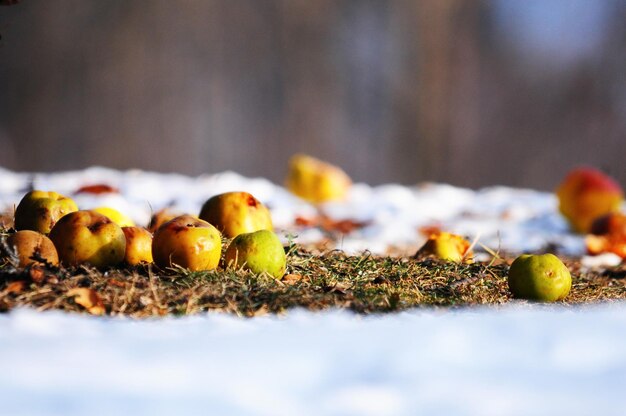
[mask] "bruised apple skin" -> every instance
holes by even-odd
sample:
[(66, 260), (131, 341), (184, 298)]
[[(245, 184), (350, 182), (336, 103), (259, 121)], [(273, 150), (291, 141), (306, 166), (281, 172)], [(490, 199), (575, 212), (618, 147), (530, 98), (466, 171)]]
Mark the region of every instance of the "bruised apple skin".
[(163, 224), (155, 233), (152, 244), (152, 253), (155, 264), (162, 268), (167, 268), (176, 265), (193, 271), (206, 270), (212, 270), (218, 267), (221, 254), (221, 235), (215, 227), (207, 222), (189, 215), (181, 215)]
[(623, 201), (624, 197), (622, 188), (615, 180), (594, 168), (582, 167), (573, 170), (567, 175), (556, 191), (559, 202), (559, 210), (569, 222), (573, 230), (579, 233), (589, 233), (593, 221), (603, 215), (618, 211)]
[(524, 254), (515, 259), (509, 270), (508, 277), (508, 284), (511, 292), (515, 298), (546, 302), (552, 302), (564, 299), (568, 295), (571, 288), (572, 281), (570, 273), (568, 269), (559, 258), (552, 254), (534, 255)]
[(136, 225), (133, 220), (124, 214), (113, 208), (104, 206), (102, 207), (98, 207), (91, 210), (94, 211), (103, 215), (104, 215), (121, 227), (131, 227)]
[(175, 213), (169, 209), (165, 208), (158, 211), (152, 215), (149, 225), (148, 224), (148, 229), (151, 233), (155, 233), (160, 227), (160, 226), (169, 221), (182, 214), (183, 213)]
[(101, 268), (119, 265), (123, 261), (126, 247), (126, 240), (122, 229), (106, 216), (92, 211), (76, 211), (65, 216), (59, 220), (50, 232), (50, 238), (56, 247), (61, 263), (74, 266), (85, 263)]
[(445, 232), (438, 232), (431, 234), (425, 244), (420, 248), (416, 254), (416, 256), (426, 256), (431, 255), (446, 261), (456, 262), (460, 262), (464, 261), (468, 262), (472, 262), (472, 254), (469, 250), (471, 244), (465, 239), (458, 235)]
[(260, 230), (255, 232), (241, 234), (234, 238), (225, 252), (225, 261), (226, 267), (244, 268), (251, 271), (256, 274), (267, 273), (280, 281), (286, 271), (286, 255), (282, 244), (276, 234), (268, 230)]
[(134, 266), (144, 263), (148, 264), (153, 262), (152, 249), (152, 242), (153, 238), (151, 233), (144, 228), (135, 226), (130, 226), (126, 227), (121, 227), (126, 239), (126, 247), (125, 251), (124, 262), (129, 265)]
[(199, 218), (210, 223), (228, 238), (233, 238), (242, 233), (248, 233), (264, 229), (272, 231), (273, 227), (270, 213), (267, 207), (252, 195), (247, 192), (227, 192), (211, 197), (202, 207)]
[(79, 210), (72, 199), (57, 193), (37, 190), (26, 193), (18, 205), (15, 212), (15, 226), (16, 230), (30, 230), (37, 231), (43, 234), (49, 234), (56, 222), (65, 215)]
[(297, 196), (314, 203), (322, 203), (331, 201), (344, 200), (352, 184), (352, 182), (348, 175), (340, 168), (307, 155), (297, 154), (290, 159), (288, 172), (285, 184), (288, 189)]
[(59, 261), (57, 251), (52, 241), (46, 236), (38, 232), (30, 230), (21, 230), (9, 236), (6, 241), (8, 246), (13, 249), (19, 260), (19, 267), (25, 267), (31, 264), (41, 264), (43, 263), (32, 258), (36, 255), (43, 259), (49, 264), (54, 265), (58, 265)]

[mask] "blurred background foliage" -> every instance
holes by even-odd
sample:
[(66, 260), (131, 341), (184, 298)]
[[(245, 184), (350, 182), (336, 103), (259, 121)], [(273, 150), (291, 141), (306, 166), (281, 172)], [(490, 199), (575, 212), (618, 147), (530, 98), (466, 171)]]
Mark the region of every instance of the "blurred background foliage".
[(290, 154), (303, 151), (342, 166), (355, 180), (369, 183), (438, 181), (473, 187), (497, 184), (552, 189), (568, 169), (581, 163), (598, 166), (626, 183), (624, 159), (626, 136), (626, 0), (389, 0), (203, 0), (24, 0), (16, 6), (0, 8), (0, 166), (16, 170), (55, 171), (96, 165), (198, 174), (229, 170), (282, 182)]

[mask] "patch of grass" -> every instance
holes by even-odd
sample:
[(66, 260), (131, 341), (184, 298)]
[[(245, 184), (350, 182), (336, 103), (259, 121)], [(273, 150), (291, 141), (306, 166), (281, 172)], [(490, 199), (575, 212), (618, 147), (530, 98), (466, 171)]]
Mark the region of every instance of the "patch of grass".
[[(283, 281), (243, 271), (228, 271), (192, 272), (182, 269), (162, 271), (153, 266), (143, 268), (99, 270), (90, 267), (58, 268), (53, 267), (17, 269), (9, 262), (0, 267), (0, 310), (7, 311), (20, 306), (27, 306), (41, 310), (56, 309), (81, 312), (91, 309), (69, 293), (72, 289), (83, 288), (94, 295), (92, 302), (99, 302), (106, 314), (139, 317), (194, 314), (206, 311), (223, 311), (243, 316), (254, 316), (267, 313), (281, 313), (295, 307), (317, 310), (344, 308), (363, 314), (394, 312), (419, 307), (455, 307), (473, 305), (499, 305), (510, 301), (506, 277), (508, 266), (505, 262), (465, 264), (448, 263), (429, 258), (420, 259), (378, 256), (367, 253), (357, 256), (350, 256), (338, 251), (315, 254), (298, 246), (291, 246), (288, 255), (288, 274)], [(568, 265), (572, 271), (573, 288), (564, 305), (626, 299), (626, 271), (618, 268), (602, 272), (582, 272), (577, 261), (569, 261)]]

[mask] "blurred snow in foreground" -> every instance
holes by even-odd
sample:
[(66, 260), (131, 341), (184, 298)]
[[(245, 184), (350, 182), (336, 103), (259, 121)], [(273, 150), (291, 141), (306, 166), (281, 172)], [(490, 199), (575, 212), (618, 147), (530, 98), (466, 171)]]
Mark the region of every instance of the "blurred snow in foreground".
[(207, 415), (511, 415), (623, 415), (626, 410), (626, 397), (622, 392), (626, 377), (626, 304), (608, 306), (565, 309), (518, 305), (501, 308), (406, 312), (393, 315), (358, 317), (346, 312), (312, 313), (292, 310), (286, 317), (266, 317), (247, 319), (218, 315), (133, 321), (23, 310), (0, 316), (0, 384), (3, 415)]
[[(451, 310), (419, 310), (390, 315), (363, 317), (340, 311), (320, 313), (292, 310), (286, 316), (245, 319), (217, 314), (141, 321), (101, 318), (22, 309), (0, 316), (0, 415), (207, 415), (549, 415), (626, 414), (626, 397), (622, 392), (626, 377), (626, 304), (620, 304), (568, 309), (519, 304), (490, 308)], [(388, 245), (419, 245), (421, 226), (437, 226), (475, 238), (492, 248), (515, 252), (538, 250), (552, 244), (567, 254), (582, 254), (582, 239), (569, 233), (551, 194), (500, 187), (474, 191), (442, 185), (368, 187), (356, 184), (347, 203), (325, 205), (322, 210), (332, 218), (365, 221), (370, 225), (342, 239), (341, 248), (351, 251), (385, 252)], [(81, 208), (109, 205), (131, 215), (139, 224), (147, 224), (151, 212), (167, 206), (196, 214), (209, 196), (231, 190), (248, 190), (271, 207), (276, 226), (288, 231), (298, 216), (316, 216), (316, 209), (265, 179), (249, 179), (233, 173), (196, 177), (94, 168), (84, 171), (53, 174), (20, 174), (0, 169), (0, 208), (8, 209), (18, 202), (31, 183), (38, 189), (54, 190), (74, 197)], [(72, 195), (79, 187), (102, 182), (118, 188), (121, 194)], [(318, 229), (300, 232), (300, 241), (314, 241), (322, 236)]]

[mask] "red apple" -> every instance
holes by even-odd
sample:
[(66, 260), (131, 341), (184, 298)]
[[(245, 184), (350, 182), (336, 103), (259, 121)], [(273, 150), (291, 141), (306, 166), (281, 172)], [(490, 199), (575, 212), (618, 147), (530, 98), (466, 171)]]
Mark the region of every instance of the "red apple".
[(559, 201), (559, 209), (576, 232), (583, 233), (589, 232), (593, 221), (603, 215), (618, 211), (624, 199), (624, 194), (622, 188), (615, 180), (594, 168), (582, 167), (571, 171), (557, 189), (556, 193)]

